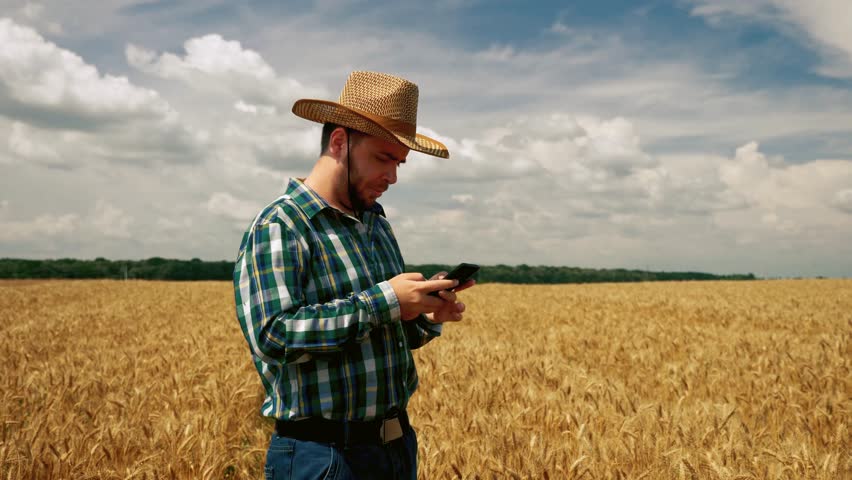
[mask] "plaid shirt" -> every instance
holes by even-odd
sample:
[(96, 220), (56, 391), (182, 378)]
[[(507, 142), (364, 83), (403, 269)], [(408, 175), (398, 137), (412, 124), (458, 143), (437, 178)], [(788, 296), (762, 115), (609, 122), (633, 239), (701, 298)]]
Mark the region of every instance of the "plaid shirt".
[(261, 408), (262, 415), (283, 419), (322, 417), (335, 420), (368, 420), (380, 417), (392, 407), (405, 408), (419, 382), (410, 349), (418, 348), (441, 334), (441, 326), (430, 323), (423, 317), (403, 323), (398, 300), (388, 280), (404, 271), (404, 263), (391, 228), (380, 205), (364, 213), (361, 221), (334, 208), (300, 180), (291, 179), (283, 195), (260, 212), (244, 236), (235, 266), (234, 281), (237, 316), (265, 390), (266, 398)]

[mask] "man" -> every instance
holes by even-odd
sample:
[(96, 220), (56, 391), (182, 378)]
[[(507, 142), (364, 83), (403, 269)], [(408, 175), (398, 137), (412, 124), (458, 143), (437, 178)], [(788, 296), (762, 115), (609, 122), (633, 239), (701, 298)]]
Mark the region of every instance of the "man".
[[(320, 157), (306, 179), (290, 179), (285, 194), (261, 211), (244, 236), (234, 271), (237, 314), (267, 395), (260, 412), (276, 420), (264, 470), (267, 478), (416, 478), (417, 442), (405, 409), (419, 382), (410, 350), (421, 346), (440, 335), (443, 322), (461, 320), (464, 306), (449, 289), (461, 290), (474, 284), (457, 285), (457, 280), (443, 280), (444, 272), (427, 281), (420, 273), (405, 273), (400, 248), (377, 200), (397, 178), (397, 171), (411, 149), (447, 159), (450, 155), (442, 143), (416, 133), (418, 87), (409, 81), (389, 75), (370, 72), (352, 72), (337, 102), (304, 99), (294, 103), (293, 112), (303, 118), (324, 124)], [(427, 294), (439, 290), (438, 298)]]

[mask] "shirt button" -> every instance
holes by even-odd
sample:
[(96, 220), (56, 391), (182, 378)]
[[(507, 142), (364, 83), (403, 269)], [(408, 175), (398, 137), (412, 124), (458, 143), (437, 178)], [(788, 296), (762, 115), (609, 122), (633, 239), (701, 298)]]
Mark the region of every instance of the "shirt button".
[(400, 346), (398, 347), (402, 347), (403, 346), (403, 342), (400, 341), (398, 345)]

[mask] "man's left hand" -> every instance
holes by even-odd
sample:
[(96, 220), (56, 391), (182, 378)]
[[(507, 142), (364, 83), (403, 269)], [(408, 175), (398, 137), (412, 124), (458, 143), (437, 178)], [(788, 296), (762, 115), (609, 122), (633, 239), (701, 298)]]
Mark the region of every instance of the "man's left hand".
[[(454, 291), (444, 290), (437, 293), (444, 302), (443, 306), (433, 313), (426, 314), (427, 320), (433, 323), (456, 322), (462, 320), (465, 309), (464, 303), (456, 302), (457, 298), (456, 293), (471, 287), (475, 285), (475, 280), (469, 280), (469, 281), (456, 287)], [(434, 280), (444, 279), (448, 272), (440, 272), (429, 279)]]

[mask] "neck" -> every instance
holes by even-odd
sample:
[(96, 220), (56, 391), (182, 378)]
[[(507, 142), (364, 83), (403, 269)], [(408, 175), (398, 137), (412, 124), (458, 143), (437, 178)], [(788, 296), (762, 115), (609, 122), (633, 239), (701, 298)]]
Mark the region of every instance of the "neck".
[(348, 214), (355, 214), (350, 204), (346, 166), (329, 156), (323, 155), (317, 162), (309, 175), (304, 181), (305, 184), (316, 192), (327, 202), (332, 206)]

